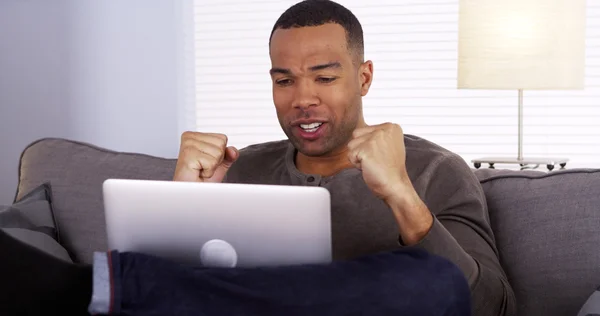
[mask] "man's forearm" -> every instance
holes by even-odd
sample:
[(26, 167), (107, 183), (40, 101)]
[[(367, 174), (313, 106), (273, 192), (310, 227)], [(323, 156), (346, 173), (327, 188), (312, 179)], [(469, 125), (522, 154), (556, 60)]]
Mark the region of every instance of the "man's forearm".
[(491, 265), (487, 262), (478, 262), (471, 255), (466, 252), (438, 219), (434, 217), (433, 224), (427, 234), (416, 243), (411, 243), (403, 242), (403, 245), (410, 246), (414, 246), (425, 250), (432, 254), (445, 258), (456, 265), (462, 271), (466, 278), (471, 289), (473, 308), (473, 315), (498, 316), (506, 316), (513, 315), (516, 308), (514, 294), (506, 278), (497, 267)]
[(392, 210), (398, 225), (401, 245), (406, 246), (416, 246), (424, 249), (432, 253), (446, 258), (458, 266), (463, 272), (471, 285), (474, 283), (478, 273), (478, 267), (474, 260), (461, 246), (451, 233), (434, 216), (427, 206), (419, 196), (410, 183), (404, 181), (402, 185), (398, 185), (394, 190), (395, 194), (391, 195), (385, 201)]
[(397, 221), (401, 239), (404, 245), (411, 246), (416, 244), (424, 238), (429, 232), (433, 224), (433, 216), (428, 208), (415, 191), (409, 188), (398, 192), (398, 194), (386, 202), (391, 209)]

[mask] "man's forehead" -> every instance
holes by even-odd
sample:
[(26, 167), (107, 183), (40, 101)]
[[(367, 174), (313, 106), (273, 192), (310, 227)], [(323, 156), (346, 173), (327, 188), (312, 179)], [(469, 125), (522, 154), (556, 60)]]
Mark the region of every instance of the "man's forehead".
[(342, 63), (346, 61), (347, 57), (343, 55), (340, 51), (331, 49), (310, 49), (306, 48), (301, 51), (292, 52), (294, 51), (284, 51), (272, 52), (271, 57), (272, 63), (285, 64), (305, 64), (308, 66), (333, 62), (338, 62)]
[(347, 43), (344, 28), (337, 24), (326, 24), (321, 26), (299, 27), (295, 27), (287, 29), (277, 29), (273, 34), (271, 41), (270, 51), (273, 53), (297, 52), (299, 49), (305, 51), (305, 53), (316, 53), (320, 51), (336, 51), (347, 50)]
[[(273, 66), (280, 67), (291, 67), (296, 66), (309, 67), (336, 61), (343, 63), (349, 56), (344, 32), (342, 27), (338, 25), (325, 25), (317, 27), (308, 27), (285, 29), (278, 29), (273, 35), (270, 50), (270, 55)], [(341, 35), (334, 32), (326, 32), (336, 28), (338, 26), (341, 31)]]

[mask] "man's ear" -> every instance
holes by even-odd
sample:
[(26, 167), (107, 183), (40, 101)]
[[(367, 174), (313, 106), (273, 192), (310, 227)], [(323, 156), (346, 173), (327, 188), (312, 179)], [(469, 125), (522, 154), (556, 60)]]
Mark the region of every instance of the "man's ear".
[(359, 76), (360, 82), (361, 96), (366, 96), (369, 91), (373, 78), (373, 62), (369, 60), (367, 60), (367, 61), (361, 64), (359, 68)]

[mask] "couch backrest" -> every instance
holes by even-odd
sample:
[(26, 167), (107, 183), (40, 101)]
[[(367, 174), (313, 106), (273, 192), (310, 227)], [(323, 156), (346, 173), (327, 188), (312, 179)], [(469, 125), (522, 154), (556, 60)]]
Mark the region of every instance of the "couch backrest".
[(506, 171), (483, 169), (475, 171), (485, 191), (491, 223), (501, 257), (501, 262), (504, 267), (517, 299), (519, 315), (538, 315), (551, 316), (576, 315), (587, 299), (600, 284), (600, 170), (586, 170), (580, 169), (555, 171), (550, 173), (526, 171)]
[(91, 263), (94, 251), (107, 250), (104, 212), (102, 194), (102, 185), (105, 180), (111, 178), (171, 180), (177, 160), (160, 158), (141, 154), (123, 153), (108, 150), (87, 144), (61, 139), (50, 138), (37, 141), (27, 147), (22, 154), (19, 170), (19, 182), (17, 193), (17, 200), (42, 183), (50, 182), (53, 194), (53, 205), (63, 244), (75, 262)]

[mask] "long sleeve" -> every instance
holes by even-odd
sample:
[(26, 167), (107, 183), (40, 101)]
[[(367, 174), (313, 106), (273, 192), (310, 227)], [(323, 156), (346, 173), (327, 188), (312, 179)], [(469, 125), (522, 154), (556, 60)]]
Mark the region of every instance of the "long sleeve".
[(487, 211), (487, 205), (484, 193), (476, 177), (460, 156), (448, 154), (441, 157), (429, 166), (427, 170), (420, 174), (419, 178), (413, 180), (415, 185), (420, 187), (417, 191), (434, 216), (433, 226), (428, 233), (416, 246), (424, 249), (433, 254), (447, 258), (458, 266), (464, 273), (469, 283), (471, 289), (473, 305), (473, 315), (498, 315), (507, 316), (516, 314), (516, 305), (514, 293), (500, 264), (497, 250)]

